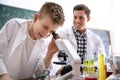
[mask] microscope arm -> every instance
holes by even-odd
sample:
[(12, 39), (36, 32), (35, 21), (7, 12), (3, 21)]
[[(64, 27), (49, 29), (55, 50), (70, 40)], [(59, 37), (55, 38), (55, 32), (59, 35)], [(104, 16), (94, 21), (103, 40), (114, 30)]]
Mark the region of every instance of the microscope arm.
[(80, 76), (80, 64), (81, 60), (77, 53), (69, 41), (65, 39), (63, 39), (59, 38), (55, 40), (55, 42), (59, 50), (64, 50), (70, 59), (71, 59), (72, 63), (73, 64), (71, 64), (73, 69), (72, 72), (73, 78), (76, 78)]

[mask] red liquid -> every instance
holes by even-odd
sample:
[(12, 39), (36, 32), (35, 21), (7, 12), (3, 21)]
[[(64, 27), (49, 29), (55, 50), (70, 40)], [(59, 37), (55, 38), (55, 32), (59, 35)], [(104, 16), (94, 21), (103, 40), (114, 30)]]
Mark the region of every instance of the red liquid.
[(106, 75), (108, 77), (113, 73), (111, 72), (107, 72)]
[(85, 80), (97, 80), (97, 78), (87, 78), (86, 76)]

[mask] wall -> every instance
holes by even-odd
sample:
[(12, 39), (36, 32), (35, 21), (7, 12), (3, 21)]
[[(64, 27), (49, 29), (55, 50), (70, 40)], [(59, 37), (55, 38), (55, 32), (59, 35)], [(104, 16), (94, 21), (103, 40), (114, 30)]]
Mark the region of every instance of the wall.
[[(120, 40), (116, 35), (120, 33), (120, 31), (117, 30), (119, 29), (117, 29), (120, 24), (116, 24), (116, 20), (117, 16), (113, 16), (117, 14), (115, 12), (118, 10), (114, 9), (114, 8), (118, 7), (118, 5), (119, 5), (117, 0), (0, 0), (0, 3), (3, 4), (4, 4), (17, 7), (33, 10), (38, 11), (42, 4), (47, 1), (50, 1), (58, 3), (61, 5), (62, 5), (63, 9), (64, 9), (65, 15), (66, 20), (64, 24), (65, 27), (72, 26), (72, 19), (73, 17), (72, 12), (73, 6), (75, 6), (77, 4), (83, 3), (87, 5), (91, 10), (91, 19), (89, 23), (88, 22), (89, 27), (94, 28), (109, 30), (112, 32), (112, 44), (113, 52), (115, 53), (120, 52), (120, 49), (118, 49), (120, 46), (118, 45)], [(112, 11), (116, 11), (114, 12)]]
[(114, 0), (114, 4), (113, 9), (114, 7), (113, 12), (113, 17), (112, 22), (113, 26), (112, 30), (114, 31), (113, 36), (114, 34), (113, 38), (114, 42), (113, 40), (114, 46), (115, 51), (113, 52), (118, 53), (120, 53), (120, 37), (119, 36), (120, 32), (120, 28), (119, 30), (120, 26), (120, 19), (119, 21), (120, 17), (120, 11), (119, 7), (120, 9), (120, 4), (119, 0)]

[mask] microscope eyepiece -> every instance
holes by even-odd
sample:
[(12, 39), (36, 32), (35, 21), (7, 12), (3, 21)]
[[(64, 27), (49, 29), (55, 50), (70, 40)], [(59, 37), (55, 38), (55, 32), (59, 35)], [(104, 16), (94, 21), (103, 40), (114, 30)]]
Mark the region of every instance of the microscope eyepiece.
[(52, 34), (55, 40), (59, 38), (57, 34), (54, 32), (52, 32)]

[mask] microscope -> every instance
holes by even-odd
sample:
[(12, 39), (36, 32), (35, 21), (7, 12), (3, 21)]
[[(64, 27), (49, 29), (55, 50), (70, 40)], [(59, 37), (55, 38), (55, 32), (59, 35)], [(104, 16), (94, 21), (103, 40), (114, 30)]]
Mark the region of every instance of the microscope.
[(79, 80), (80, 78), (80, 66), (81, 60), (79, 56), (71, 44), (68, 40), (59, 38), (57, 34), (54, 32), (52, 34), (55, 40), (55, 42), (59, 50), (65, 51), (65, 54), (66, 52), (68, 59), (69, 57), (71, 61), (72, 71), (69, 72), (62, 76), (56, 78), (55, 80), (65, 80), (69, 79), (72, 75), (72, 80)]

